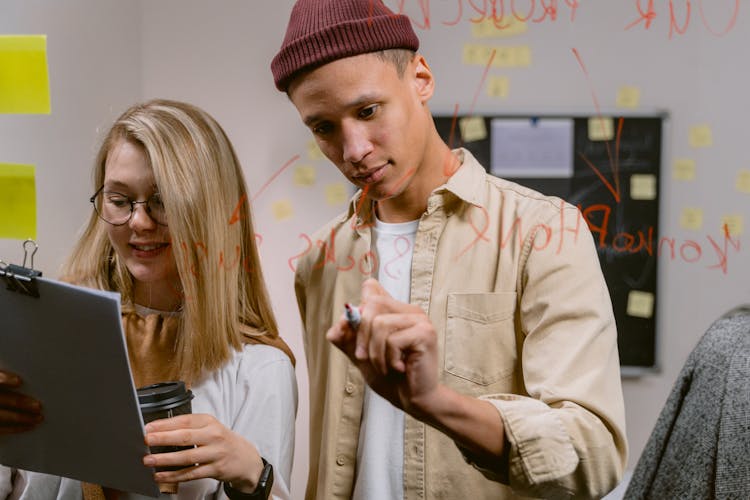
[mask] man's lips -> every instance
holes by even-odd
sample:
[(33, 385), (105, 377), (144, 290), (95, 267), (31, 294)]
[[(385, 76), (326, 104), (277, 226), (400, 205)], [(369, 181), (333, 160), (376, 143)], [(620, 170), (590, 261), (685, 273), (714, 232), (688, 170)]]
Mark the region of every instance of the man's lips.
[(386, 168), (389, 164), (387, 163), (383, 165), (374, 169), (369, 170), (364, 173), (355, 175), (354, 178), (357, 181), (361, 183), (368, 184), (376, 182), (382, 179), (385, 174)]

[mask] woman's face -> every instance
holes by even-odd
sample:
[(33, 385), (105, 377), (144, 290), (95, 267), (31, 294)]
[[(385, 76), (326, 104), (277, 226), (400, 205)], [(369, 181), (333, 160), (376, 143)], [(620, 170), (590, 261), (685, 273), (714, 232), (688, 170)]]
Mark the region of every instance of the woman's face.
[[(128, 223), (118, 226), (107, 224), (108, 236), (114, 249), (133, 277), (134, 281), (135, 302), (140, 305), (160, 309), (170, 310), (179, 304), (179, 277), (174, 256), (168, 226), (156, 222), (149, 214), (145, 203), (136, 203)], [(122, 205), (130, 201), (142, 202), (158, 193), (152, 169), (144, 150), (139, 145), (122, 139), (110, 151), (106, 160), (102, 204), (115, 203)]]

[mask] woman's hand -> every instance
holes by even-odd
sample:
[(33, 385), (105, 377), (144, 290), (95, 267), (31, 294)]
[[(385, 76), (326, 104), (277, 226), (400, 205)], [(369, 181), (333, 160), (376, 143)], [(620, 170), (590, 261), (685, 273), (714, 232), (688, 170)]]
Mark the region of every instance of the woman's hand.
[(223, 425), (214, 416), (203, 414), (191, 414), (153, 421), (146, 425), (146, 445), (151, 446), (196, 446), (192, 448), (170, 453), (151, 454), (144, 457), (144, 464), (151, 467), (184, 466), (181, 470), (157, 472), (154, 477), (158, 483), (175, 483), (204, 478), (210, 478), (230, 483), (234, 489), (249, 493), (254, 492), (263, 468), (261, 457), (254, 445)]
[(0, 371), (0, 434), (7, 434), (23, 432), (30, 430), (37, 426), (43, 419), (41, 411), (41, 406), (39, 402), (17, 391), (22, 384), (20, 377), (13, 373), (6, 371)]

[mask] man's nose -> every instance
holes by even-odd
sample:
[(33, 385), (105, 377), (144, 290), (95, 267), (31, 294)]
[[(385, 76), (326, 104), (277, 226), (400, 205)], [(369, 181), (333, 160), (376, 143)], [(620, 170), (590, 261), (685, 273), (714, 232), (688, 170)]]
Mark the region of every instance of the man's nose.
[(358, 123), (355, 123), (342, 126), (342, 135), (343, 161), (353, 164), (360, 163), (372, 150), (372, 146), (367, 129), (364, 124)]

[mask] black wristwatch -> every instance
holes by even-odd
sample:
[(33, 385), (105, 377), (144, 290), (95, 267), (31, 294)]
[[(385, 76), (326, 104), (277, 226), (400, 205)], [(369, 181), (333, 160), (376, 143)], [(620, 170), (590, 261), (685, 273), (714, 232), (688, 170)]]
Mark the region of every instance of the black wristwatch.
[(232, 488), (228, 482), (224, 482), (224, 492), (230, 500), (267, 500), (270, 496), (273, 483), (273, 469), (271, 464), (261, 457), (263, 464), (263, 468), (255, 490), (251, 493), (245, 493)]

